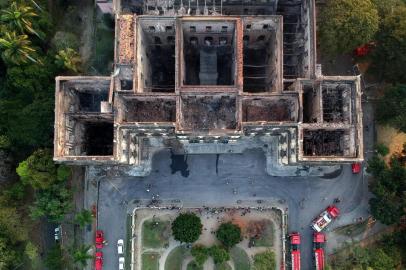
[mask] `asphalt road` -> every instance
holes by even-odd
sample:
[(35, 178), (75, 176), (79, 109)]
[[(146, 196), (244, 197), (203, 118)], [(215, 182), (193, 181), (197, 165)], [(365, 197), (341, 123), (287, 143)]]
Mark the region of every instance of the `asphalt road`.
[(130, 202), (135, 199), (151, 199), (152, 195), (159, 194), (159, 199), (180, 199), (186, 204), (195, 206), (208, 205), (229, 206), (236, 205), (237, 200), (262, 200), (282, 199), (286, 200), (289, 217), (289, 231), (299, 231), (302, 235), (302, 269), (312, 269), (312, 250), (310, 222), (316, 216), (338, 196), (342, 201), (339, 205), (343, 218), (347, 216), (360, 204), (366, 192), (366, 185), (362, 179), (361, 174), (357, 175), (352, 174), (350, 166), (346, 164), (339, 173), (332, 179), (296, 177), (292, 178), (272, 177), (265, 173), (265, 158), (261, 151), (252, 150), (241, 154), (215, 155), (188, 155), (184, 163), (183, 157), (174, 156), (168, 151), (157, 153), (153, 160), (153, 170), (151, 175), (142, 178), (138, 177), (104, 178), (100, 179), (99, 210), (99, 228), (104, 230), (109, 245), (104, 248), (105, 264), (105, 269), (118, 269), (118, 257), (116, 251), (116, 243), (119, 238), (125, 238), (125, 227), (127, 207), (125, 201)]

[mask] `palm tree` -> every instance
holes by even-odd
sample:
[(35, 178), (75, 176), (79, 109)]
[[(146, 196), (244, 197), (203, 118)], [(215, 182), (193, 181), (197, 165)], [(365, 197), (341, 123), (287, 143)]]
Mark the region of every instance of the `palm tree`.
[(1, 10), (1, 14), (0, 19), (3, 23), (7, 24), (10, 28), (9, 29), (13, 31), (18, 31), (23, 34), (28, 32), (36, 35), (40, 37), (38, 33), (33, 29), (31, 19), (34, 17), (38, 16), (33, 10), (30, 6), (22, 5), (24, 4), (19, 4), (15, 1), (13, 1), (8, 9)]
[(39, 62), (31, 56), (36, 50), (31, 47), (31, 43), (27, 35), (17, 35), (16, 32), (6, 32), (2, 38), (0, 38), (0, 46), (3, 59), (6, 62), (16, 64), (26, 63), (28, 59), (29, 60), (35, 63)]
[(80, 212), (76, 214), (75, 219), (75, 223), (79, 225), (82, 228), (86, 226), (88, 224), (92, 223), (93, 219), (93, 217), (91, 211), (85, 209)]
[(56, 56), (56, 63), (62, 67), (75, 72), (76, 73), (79, 71), (81, 60), (80, 56), (74, 49), (70, 48), (65, 48), (67, 49), (60, 50)]
[(88, 260), (93, 258), (93, 257), (89, 252), (91, 248), (91, 245), (82, 245), (77, 248), (77, 249), (73, 251), (73, 259), (75, 263), (79, 263), (84, 267), (88, 266), (87, 265), (87, 262)]

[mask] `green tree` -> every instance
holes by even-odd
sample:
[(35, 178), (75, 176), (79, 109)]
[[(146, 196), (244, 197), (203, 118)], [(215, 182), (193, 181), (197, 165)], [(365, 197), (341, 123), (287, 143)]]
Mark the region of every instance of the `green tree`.
[(35, 63), (39, 62), (34, 58), (33, 54), (35, 53), (35, 49), (31, 48), (31, 42), (28, 38), (28, 36), (23, 34), (17, 36), (16, 32), (6, 32), (3, 37), (0, 38), (0, 47), (2, 51), (2, 57), (4, 61), (8, 64), (12, 64), (19, 65), (25, 63), (29, 60)]
[(275, 270), (276, 268), (276, 263), (275, 254), (271, 251), (270, 250), (265, 252), (257, 254), (254, 257), (254, 270)]
[(12, 1), (8, 8), (1, 10), (1, 14), (0, 18), (1, 22), (8, 25), (9, 29), (21, 33), (29, 33), (37, 35), (39, 37), (38, 33), (33, 29), (32, 22), (33, 18), (38, 16), (30, 6), (25, 5), (21, 3), (17, 3), (17, 1)]
[(14, 206), (19, 204), (24, 198), (26, 194), (26, 186), (24, 185), (19, 181), (15, 183), (10, 187), (8, 188), (3, 191), (4, 198), (7, 202), (8, 205)]
[(77, 248), (78, 249), (73, 250), (73, 255), (72, 253), (73, 260), (74, 262), (79, 264), (83, 267), (86, 267), (88, 263), (88, 260), (93, 258), (93, 257), (89, 252), (91, 248), (91, 246), (89, 245), (82, 245)]
[[(380, 30), (376, 37), (376, 47), (373, 54), (373, 69), (380, 77), (382, 79), (388, 82), (395, 83), (406, 83), (406, 75), (403, 70), (406, 59), (406, 4), (400, 3), (393, 7), (388, 7), (387, 15), (382, 18)], [(386, 0), (381, 2), (386, 6)]]
[(21, 256), (14, 250), (15, 249), (10, 247), (10, 244), (6, 238), (0, 237), (0, 270), (7, 270), (12, 269), (21, 263)]
[(35, 200), (33, 206), (30, 207), (31, 215), (32, 218), (35, 219), (42, 217), (47, 217), (50, 221), (54, 222), (58, 222), (62, 221), (66, 213), (72, 209), (72, 193), (66, 188), (65, 183), (57, 183), (45, 190), (41, 190), (37, 192)]
[(36, 64), (30, 63), (18, 66), (8, 66), (5, 80), (1, 80), (0, 89), (0, 132), (8, 137), (11, 141), (13, 145), (13, 152), (18, 158), (22, 158), (31, 153), (34, 149), (52, 146), (53, 133), (55, 78), (56, 74), (59, 72), (54, 63), (53, 56), (51, 62), (51, 57), (46, 57), (41, 60), (46, 68), (41, 68)]
[(379, 145), (378, 143), (375, 147), (376, 150), (378, 154), (382, 156), (387, 156), (385, 155), (389, 154), (389, 148), (385, 145), (381, 143)]
[(32, 242), (28, 241), (25, 247), (24, 254), (30, 259), (31, 263), (31, 264), (35, 264), (34, 263), (38, 258), (39, 257), (37, 245), (36, 247)]
[[(383, 124), (387, 124), (404, 132), (406, 132), (406, 85), (398, 85), (391, 88), (386, 91), (383, 97), (380, 101), (377, 107), (377, 113), (376, 117), (379, 123)], [(406, 25), (406, 19), (405, 22)], [(405, 37), (406, 40), (406, 34)]]
[(78, 52), (71, 48), (65, 48), (67, 49), (60, 50), (56, 56), (55, 59), (57, 65), (67, 70), (72, 71), (76, 73), (79, 72), (81, 62), (81, 58)]
[(239, 226), (231, 223), (232, 222), (227, 222), (229, 223), (222, 223), (216, 233), (216, 236), (225, 247), (230, 248), (232, 247), (241, 241), (241, 230)]
[(64, 165), (59, 165), (57, 169), (57, 180), (60, 181), (67, 181), (71, 174), (71, 170), (68, 166)]
[(370, 259), (369, 266), (374, 270), (381, 270), (396, 269), (393, 261), (391, 257), (386, 254), (382, 249), (378, 248), (379, 249), (373, 249), (370, 253)]
[(174, 238), (180, 242), (191, 243), (195, 242), (199, 237), (201, 233), (202, 228), (202, 224), (200, 218), (193, 213), (182, 213), (176, 218), (172, 224), (172, 230)]
[(382, 159), (382, 156), (376, 155), (368, 162), (367, 171), (371, 172), (374, 177), (374, 180), (371, 185), (370, 189), (375, 196), (374, 198), (370, 199), (369, 203), (371, 208), (372, 215), (383, 223), (388, 225), (397, 223), (402, 216), (406, 214), (405, 209), (406, 203), (404, 195), (404, 191), (406, 190), (406, 169), (399, 161), (396, 156), (391, 158), (390, 166), (387, 166)]
[(202, 266), (209, 256), (208, 253), (208, 249), (205, 247), (201, 245), (194, 245), (191, 250), (191, 254), (194, 258), (195, 261), (198, 266)]
[(331, 56), (350, 52), (357, 47), (373, 40), (375, 34), (378, 30), (379, 26), (379, 19), (378, 12), (375, 5), (369, 0), (357, 1), (359, 0), (328, 0), (320, 15), (319, 35), (322, 49)]
[(41, 149), (36, 151), (24, 161), (20, 163), (16, 170), (20, 178), (23, 183), (31, 185), (34, 189), (48, 189), (51, 185), (57, 181), (57, 169), (53, 161), (53, 158), (50, 150), (44, 149), (46, 150)]
[(22, 221), (22, 216), (18, 213), (16, 208), (12, 207), (0, 206), (0, 236), (3, 236), (9, 238), (11, 243), (16, 244), (19, 242), (22, 242), (28, 239), (28, 235), (27, 228)]
[(67, 269), (63, 267), (66, 266), (66, 261), (65, 261), (61, 247), (58, 245), (56, 245), (50, 249), (45, 260), (45, 266), (49, 269), (56, 270), (60, 270)]
[(386, 163), (385, 162), (380, 156), (375, 154), (368, 160), (366, 172), (370, 173), (375, 176), (377, 176), (379, 175), (387, 169)]
[(93, 219), (93, 217), (91, 211), (85, 209), (80, 212), (76, 214), (75, 219), (75, 223), (79, 225), (82, 229), (83, 228), (87, 225), (92, 223)]
[(221, 247), (217, 246), (211, 246), (208, 251), (209, 255), (213, 258), (214, 263), (217, 264), (217, 265), (227, 261), (230, 260), (230, 256), (228, 252), (228, 251)]

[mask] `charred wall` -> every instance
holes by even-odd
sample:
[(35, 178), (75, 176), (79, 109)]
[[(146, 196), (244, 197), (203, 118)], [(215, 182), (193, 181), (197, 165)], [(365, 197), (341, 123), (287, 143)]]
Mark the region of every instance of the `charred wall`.
[(168, 93), (175, 92), (175, 68), (176, 64), (175, 41), (176, 32), (175, 25), (175, 19), (169, 18), (152, 17), (152, 18), (141, 17), (138, 21), (138, 60), (140, 72), (139, 72), (141, 92), (164, 92)]

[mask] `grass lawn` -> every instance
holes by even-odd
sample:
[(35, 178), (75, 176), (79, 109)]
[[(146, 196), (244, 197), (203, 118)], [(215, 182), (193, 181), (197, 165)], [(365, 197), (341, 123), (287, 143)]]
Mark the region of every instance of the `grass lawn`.
[(177, 247), (170, 252), (165, 262), (165, 270), (177, 270), (181, 269), (182, 263), (185, 258), (190, 254), (190, 250), (184, 247), (185, 246), (180, 246), (178, 247)]
[(159, 257), (160, 257), (158, 253), (146, 253), (142, 254), (142, 270), (158, 270), (159, 268)]
[(265, 228), (262, 235), (261, 235), (259, 239), (254, 239), (255, 246), (260, 247), (271, 247), (273, 246), (274, 236), (274, 231), (273, 224), (271, 221), (267, 220), (266, 223)]
[(142, 226), (142, 240), (144, 248), (159, 248), (163, 247), (168, 244), (168, 242), (170, 235), (170, 221), (152, 220), (152, 219), (144, 222)]
[(215, 265), (214, 270), (232, 270), (231, 266), (226, 262), (223, 263), (218, 265)]
[(230, 250), (230, 255), (233, 261), (234, 261), (235, 269), (236, 270), (250, 270), (250, 261), (248, 256), (244, 250), (238, 247), (235, 247)]
[(392, 127), (383, 125), (378, 125), (377, 128), (377, 143), (381, 143), (385, 145), (389, 148), (389, 154), (385, 156), (385, 162), (389, 162), (392, 155), (397, 152), (401, 152), (403, 149), (403, 144), (406, 143), (406, 133), (401, 132)]
[(187, 266), (187, 270), (203, 270), (203, 267), (202, 266), (198, 266), (194, 261), (191, 261)]

